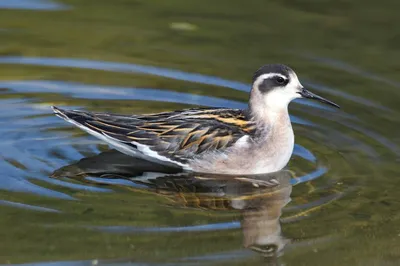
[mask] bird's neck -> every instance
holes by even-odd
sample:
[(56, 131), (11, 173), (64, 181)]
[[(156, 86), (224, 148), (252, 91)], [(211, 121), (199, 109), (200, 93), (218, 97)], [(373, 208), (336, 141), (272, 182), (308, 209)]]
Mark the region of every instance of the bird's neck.
[(278, 129), (281, 127), (285, 127), (290, 124), (290, 119), (288, 111), (288, 106), (284, 104), (279, 104), (273, 103), (269, 104), (265, 104), (265, 102), (257, 102), (250, 100), (249, 111), (251, 115), (253, 120), (258, 124), (258, 128), (263, 129), (267, 129), (268, 131)]

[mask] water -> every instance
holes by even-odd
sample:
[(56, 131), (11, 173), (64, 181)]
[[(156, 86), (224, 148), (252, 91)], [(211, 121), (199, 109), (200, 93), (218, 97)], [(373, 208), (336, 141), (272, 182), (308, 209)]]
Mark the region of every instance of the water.
[[(398, 265), (400, 260), (399, 196), (398, 189), (400, 142), (397, 129), (400, 124), (398, 101), (398, 39), (394, 28), (383, 26), (389, 20), (394, 26), (398, 19), (394, 0), (383, 5), (368, 1), (356, 4), (326, 2), (323, 7), (317, 3), (252, 1), (243, 7), (238, 1), (198, 2), (188, 5), (182, 1), (114, 1), (4, 1), (0, 2), (1, 39), (0, 54), (0, 239), (0, 264), (55, 265), (385, 265)], [(118, 113), (146, 113), (200, 106), (242, 108), (246, 107), (252, 71), (269, 62), (287, 63), (295, 69), (303, 83), (313, 91), (341, 105), (342, 109), (338, 110), (311, 101), (299, 100), (289, 106), (296, 137), (294, 154), (286, 170), (262, 176), (225, 178), (218, 176), (175, 173), (131, 158), (109, 149), (106, 145), (53, 115), (50, 105)], [(338, 9), (348, 11), (349, 17), (344, 19)], [(381, 12), (371, 19), (369, 11)], [(280, 23), (276, 24), (277, 13)]]
[(10, 1), (8, 0), (4, 0), (0, 2), (0, 8), (9, 9), (17, 9), (38, 10), (59, 10), (64, 9), (67, 7), (63, 5), (52, 1), (44, 0), (14, 0)]

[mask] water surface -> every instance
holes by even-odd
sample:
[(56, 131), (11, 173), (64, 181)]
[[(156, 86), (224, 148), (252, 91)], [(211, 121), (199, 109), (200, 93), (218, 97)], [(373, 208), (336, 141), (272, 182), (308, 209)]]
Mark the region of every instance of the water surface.
[(4, 1), (0, 1), (0, 8), (7, 9), (17, 9), (36, 10), (58, 10), (66, 8), (67, 7), (63, 5), (52, 1), (46, 0), (2, 0)]
[[(369, 1), (311, 3), (302, 1), (253, 1), (244, 6), (238, 1), (194, 2), (189, 5), (184, 0), (162, 1), (66, 1), (0, 1), (1, 38), (0, 55), (0, 234), (0, 264), (55, 265), (398, 265), (400, 260), (399, 187), (400, 121), (398, 99), (399, 40), (393, 27), (399, 20), (393, 0), (384, 5)], [(296, 137), (295, 151), (287, 169), (276, 173), (252, 177), (227, 177), (178, 173), (127, 157), (109, 149), (106, 145), (53, 115), (50, 106), (129, 114), (150, 113), (197, 106), (246, 108), (252, 73), (263, 63), (286, 63), (296, 70), (301, 81), (311, 90), (340, 104), (343, 109), (337, 110), (312, 101), (297, 100), (289, 106)], [(370, 16), (371, 11), (381, 15)]]

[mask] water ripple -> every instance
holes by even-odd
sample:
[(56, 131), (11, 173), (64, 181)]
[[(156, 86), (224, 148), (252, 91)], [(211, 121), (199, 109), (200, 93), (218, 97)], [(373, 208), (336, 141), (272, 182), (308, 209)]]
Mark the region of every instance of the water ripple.
[(386, 83), (388, 85), (399, 88), (400, 86), (400, 82), (394, 81), (376, 74), (372, 72), (364, 70), (361, 69), (339, 60), (325, 57), (322, 57), (314, 55), (307, 53), (308, 54), (303, 54), (303, 57), (307, 58), (319, 63), (342, 70), (346, 71), (350, 73), (356, 74), (364, 78), (366, 78), (372, 80)]
[(49, 212), (60, 213), (60, 211), (59, 210), (43, 207), (30, 205), (21, 203), (8, 201), (4, 200), (0, 200), (0, 205), (10, 206), (13, 207), (20, 208), (37, 211), (45, 212)]
[(318, 168), (318, 169), (310, 173), (300, 177), (295, 178), (297, 179), (292, 179), (291, 182), (292, 185), (295, 185), (313, 180), (321, 176), (327, 172), (327, 169), (325, 168)]
[[(88, 84), (58, 81), (42, 81), (0, 81), (0, 86), (6, 87), (12, 91), (17, 92), (27, 92), (31, 93), (40, 92), (55, 92), (68, 95), (79, 98), (94, 99), (121, 100), (142, 100), (168, 102), (188, 104), (212, 107), (246, 108), (247, 104), (236, 101), (223, 99), (215, 97), (170, 91), (147, 88), (133, 88), (113, 86), (87, 85)], [(293, 123), (307, 125), (314, 125), (313, 123), (305, 119), (291, 115), (291, 119)], [(4, 115), (9, 115), (11, 114), (5, 113)]]
[[(163, 77), (172, 79), (217, 86), (224, 87), (247, 92), (250, 90), (250, 84), (224, 79), (218, 77), (194, 73), (190, 73), (178, 70), (173, 70), (165, 68), (127, 63), (109, 62), (93, 60), (81, 59), (60, 58), (38, 57), (2, 56), (4, 57), (0, 57), (0, 64), (12, 64), (33, 65), (57, 67), (64, 67), (84, 69), (102, 70), (114, 72), (129, 73), (137, 73)], [(335, 108), (311, 101), (296, 100), (297, 103), (335, 112)]]
[(207, 231), (224, 230), (228, 230), (237, 229), (241, 227), (240, 222), (235, 221), (229, 222), (209, 224), (189, 226), (169, 227), (145, 227), (123, 226), (92, 226), (86, 227), (90, 229), (94, 229), (106, 232), (121, 233), (144, 233), (148, 232), (155, 233), (181, 232), (198, 232)]
[[(0, 183), (1, 190), (31, 193), (66, 200), (79, 200), (62, 192), (33, 184), (38, 180), (53, 185), (74, 190), (96, 193), (109, 193), (114, 191), (113, 186), (148, 192), (167, 179), (161, 190), (169, 185), (174, 186), (169, 193), (186, 186), (178, 180), (158, 178), (148, 179), (139, 175), (128, 180), (123, 178), (109, 178), (89, 176), (81, 180), (91, 182), (78, 184), (63, 180), (49, 178), (49, 174), (56, 168), (86, 156), (99, 153), (98, 145), (104, 143), (99, 140), (92, 140), (87, 136), (71, 136), (71, 132), (64, 131), (65, 127), (72, 127), (51, 114), (49, 106), (35, 103), (33, 99), (1, 99), (0, 111), (1, 124), (0, 131), (6, 137), (1, 143), (0, 168), (5, 174)], [(136, 100), (166, 102), (215, 107), (244, 108), (247, 104), (242, 102), (215, 97), (173, 91), (173, 88), (165, 89), (93, 85), (74, 82), (42, 80), (0, 81), (0, 87), (5, 87), (4, 93), (11, 97), (15, 94), (27, 93), (37, 97), (38, 93), (50, 92), (81, 99), (126, 100)], [(225, 87), (242, 91), (249, 91), (250, 85), (217, 77), (157, 67), (134, 64), (88, 60), (83, 59), (20, 57), (7, 56), (0, 58), (0, 64), (13, 64), (90, 69), (126, 73), (138, 73), (215, 86)], [(143, 227), (132, 225), (132, 221), (126, 221), (127, 225), (114, 225), (119, 223), (110, 222), (111, 225), (99, 226), (86, 223), (72, 226), (104, 232), (121, 234), (203, 232), (229, 230), (237, 230), (243, 226), (243, 221), (239, 221), (236, 216), (227, 221), (197, 225), (179, 226), (175, 222), (170, 226)], [(293, 155), (314, 168), (302, 176), (287, 179), (290, 191), (284, 195), (283, 205), (278, 207), (283, 208), (290, 200), (291, 187), (305, 183), (311, 186), (316, 182), (309, 182), (320, 178), (322, 186), (313, 187), (313, 192), (334, 186), (334, 181), (327, 181), (328, 169), (319, 162), (318, 156), (303, 146), (295, 144)], [(201, 196), (211, 195), (219, 200), (231, 201), (228, 207), (245, 212), (240, 207), (247, 195), (239, 193), (231, 197), (237, 191), (226, 183), (208, 183), (200, 178), (189, 184), (188, 188), (198, 188), (208, 191)], [(377, 140), (380, 144), (393, 151), (398, 152), (397, 146), (374, 132), (368, 131), (355, 124), (360, 122), (356, 116), (340, 113), (340, 117), (330, 108), (314, 102), (300, 102), (315, 108), (332, 111), (332, 120), (350, 129), (359, 131)], [(384, 111), (390, 111), (372, 101), (344, 93), (311, 81), (306, 83), (319, 91), (352, 100), (364, 105)], [(322, 206), (340, 198), (344, 193), (326, 194), (313, 201), (288, 207), (285, 211), (306, 212), (314, 208)], [(366, 152), (375, 155), (376, 151), (366, 143), (353, 138), (344, 132), (329, 129), (331, 134), (355, 144)], [(46, 212), (62, 212), (58, 210), (4, 200), (0, 200), (0, 205)], [(183, 261), (232, 259), (232, 252), (182, 258)], [(310, 127), (323, 128), (319, 124), (291, 115), (293, 123), (302, 125), (298, 128), (306, 130)], [(287, 223), (304, 219), (306, 216), (295, 215), (273, 220), (279, 224), (274, 229), (280, 231), (279, 221)], [(70, 262), (56, 262), (62, 265), (87, 265), (91, 261)], [(238, 258), (248, 256), (249, 252), (242, 250), (236, 254)], [(223, 198), (219, 189), (224, 190), (223, 196), (232, 193), (229, 197)], [(48, 224), (49, 227), (61, 227), (66, 225)], [(324, 115), (316, 112), (309, 114), (315, 117)], [(257, 188), (258, 184), (252, 178), (251, 185)], [(317, 140), (311, 139), (317, 145), (325, 145)], [(257, 204), (253, 202), (254, 206), (249, 207), (249, 214)], [(184, 206), (192, 207), (189, 199)], [(68, 108), (81, 108), (81, 106), (68, 106)], [(106, 186), (107, 188), (96, 186), (96, 183)], [(259, 208), (271, 205), (261, 204)], [(200, 197), (194, 200), (200, 203)], [(261, 231), (259, 237), (265, 237)], [(353, 121), (342, 121), (348, 118)], [(275, 204), (280, 201), (271, 201)]]
[(4, 0), (0, 1), (0, 8), (5, 9), (12, 9), (43, 10), (64, 10), (69, 8), (68, 6), (48, 0)]

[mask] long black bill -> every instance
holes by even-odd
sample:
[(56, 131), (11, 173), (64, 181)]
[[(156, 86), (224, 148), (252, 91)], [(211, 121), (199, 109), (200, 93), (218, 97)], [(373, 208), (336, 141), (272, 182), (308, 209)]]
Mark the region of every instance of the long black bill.
[(340, 106), (322, 97), (315, 94), (304, 88), (302, 88), (300, 92), (298, 92), (301, 96), (305, 98), (317, 100), (324, 103), (331, 105), (337, 108), (340, 108)]

